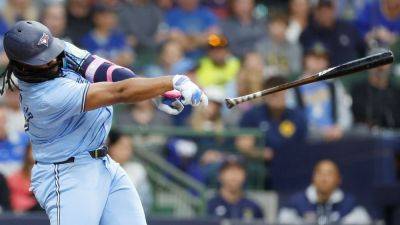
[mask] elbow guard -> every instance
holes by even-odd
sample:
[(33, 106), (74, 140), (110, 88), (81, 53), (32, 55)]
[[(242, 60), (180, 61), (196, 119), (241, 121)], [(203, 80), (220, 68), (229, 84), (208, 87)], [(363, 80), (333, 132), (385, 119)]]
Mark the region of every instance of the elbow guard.
[(95, 55), (91, 55), (83, 62), (80, 73), (91, 83), (102, 82), (115, 82), (135, 77), (137, 77), (135, 73), (129, 69), (117, 65), (109, 61)]

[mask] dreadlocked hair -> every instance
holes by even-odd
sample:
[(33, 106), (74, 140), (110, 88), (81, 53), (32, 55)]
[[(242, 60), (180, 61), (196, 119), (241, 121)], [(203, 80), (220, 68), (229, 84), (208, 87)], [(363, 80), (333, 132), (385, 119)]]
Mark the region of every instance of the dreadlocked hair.
[(5, 91), (6, 86), (7, 86), (9, 90), (13, 91), (15, 90), (19, 90), (19, 88), (12, 78), (13, 73), (13, 69), (15, 66), (12, 62), (11, 60), (5, 69), (0, 76), (0, 77), (2, 80), (2, 86), (0, 91), (0, 95), (3, 95)]

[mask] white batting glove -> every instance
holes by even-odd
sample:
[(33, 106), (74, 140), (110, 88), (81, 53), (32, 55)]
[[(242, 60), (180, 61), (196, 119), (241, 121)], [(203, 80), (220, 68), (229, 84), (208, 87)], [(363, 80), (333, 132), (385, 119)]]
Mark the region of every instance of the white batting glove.
[(180, 100), (182, 96), (180, 92), (176, 90), (172, 90), (165, 93), (161, 96), (154, 99), (153, 100), (154, 104), (156, 105), (159, 110), (171, 115), (178, 115), (184, 109), (184, 105), (180, 102)]
[(184, 75), (175, 75), (173, 78), (173, 85), (174, 89), (178, 90), (182, 95), (183, 99), (181, 100), (184, 105), (189, 105), (196, 106), (200, 105), (200, 103), (205, 106), (209, 105), (208, 104), (208, 98), (203, 91), (186, 76)]

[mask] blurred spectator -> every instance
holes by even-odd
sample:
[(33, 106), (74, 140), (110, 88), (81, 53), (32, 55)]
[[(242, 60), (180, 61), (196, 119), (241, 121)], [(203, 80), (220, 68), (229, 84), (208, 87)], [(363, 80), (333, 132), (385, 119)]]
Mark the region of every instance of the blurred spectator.
[(200, 182), (205, 182), (204, 172), (203, 172), (198, 160), (197, 161), (197, 156), (199, 152), (197, 144), (191, 140), (180, 138), (171, 138), (167, 144), (167, 161), (188, 175)]
[(23, 163), (26, 147), (28, 143), (28, 138), (25, 133), (18, 133), (10, 135), (6, 129), (7, 119), (7, 115), (8, 109), (4, 106), (0, 105), (0, 172), (6, 176), (20, 169)]
[(336, 53), (331, 55), (331, 65), (337, 65), (347, 61), (353, 60), (365, 54), (365, 44), (358, 31), (352, 24), (341, 20), (336, 17), (335, 8), (335, 2), (332, 0), (319, 0), (313, 14), (313, 19), (309, 25), (300, 36), (300, 41), (304, 49), (309, 48), (316, 42), (322, 42), (329, 52)]
[(177, 0), (178, 6), (168, 11), (165, 16), (166, 21), (170, 28), (169, 35), (169, 40), (175, 40), (183, 46), (190, 58), (196, 58), (200, 57), (202, 53), (198, 49), (206, 45), (207, 43), (207, 38), (209, 34), (214, 33), (218, 31), (217, 24), (217, 19), (213, 13), (207, 8), (200, 6), (199, 0)]
[[(149, 100), (136, 103), (129, 106), (128, 108), (122, 109), (116, 114), (115, 119), (115, 125), (121, 127), (133, 127), (136, 129), (145, 129), (153, 127), (158, 127), (167, 126), (171, 124), (170, 118), (164, 113), (157, 110), (152, 102)], [(149, 146), (155, 151), (159, 151), (163, 148), (166, 141), (165, 137), (157, 135), (134, 135), (133, 139), (135, 146), (145, 148)]]
[(341, 176), (338, 166), (333, 162), (329, 160), (322, 160), (316, 164), (313, 174), (312, 183), (305, 191), (293, 195), (287, 205), (281, 208), (278, 218), (279, 223), (286, 224), (316, 224), (320, 225), (333, 224), (349, 224), (353, 225), (360, 224), (370, 224), (371, 220), (366, 210), (361, 206), (357, 202), (353, 196), (345, 192), (340, 189), (341, 181)]
[(286, 37), (289, 42), (294, 43), (298, 43), (299, 38), (304, 29), (306, 28), (309, 22), (310, 12), (310, 8), (309, 1), (307, 0), (291, 0), (289, 3), (289, 22), (288, 27), (286, 31)]
[(38, 10), (32, 0), (7, 0), (6, 4), (5, 5), (1, 10), (2, 14), (8, 25), (9, 26), (13, 25), (16, 22), (20, 20), (37, 20), (38, 18)]
[(396, 0), (379, 0), (377, 1), (373, 1), (366, 5), (364, 9), (360, 12), (357, 19), (356, 24), (362, 34), (370, 44), (377, 42), (380, 44), (389, 45), (393, 44), (396, 40), (400, 32), (400, 1)]
[(153, 77), (165, 75), (186, 74), (196, 66), (193, 61), (185, 57), (183, 47), (177, 42), (173, 41), (169, 41), (163, 45), (157, 64), (153, 64), (149, 65), (145, 68), (144, 73), (147, 77)]
[(9, 61), (4, 50), (3, 41), (4, 35), (7, 31), (8, 30), (8, 26), (6, 22), (3, 17), (3, 16), (0, 15), (0, 69), (4, 69), (8, 64)]
[(121, 3), (118, 9), (119, 23), (122, 30), (127, 36), (128, 41), (130, 46), (134, 47), (138, 52), (139, 57), (143, 54), (145, 54), (150, 51), (154, 51), (159, 43), (160, 42), (156, 39), (157, 33), (161, 26), (163, 21), (163, 16), (161, 10), (150, 0), (132, 0)]
[(220, 168), (219, 177), (220, 187), (217, 195), (209, 200), (207, 204), (207, 212), (208, 216), (221, 218), (234, 219), (241, 219), (246, 221), (250, 221), (256, 219), (263, 219), (263, 212), (259, 205), (246, 197), (243, 189), (246, 179), (246, 172), (244, 166), (237, 161), (231, 159), (226, 161)]
[[(265, 62), (260, 54), (254, 52), (250, 52), (244, 56), (242, 66), (238, 75), (237, 81), (238, 95), (240, 96), (255, 92), (261, 90), (262, 90), (262, 84), (264, 79), (265, 73)], [(262, 99), (255, 99), (256, 102)]]
[(67, 23), (66, 12), (64, 4), (63, 4), (59, 2), (54, 2), (52, 3), (46, 4), (41, 13), (41, 22), (48, 27), (52, 34), (56, 37), (61, 38), (67, 41), (73, 41), (68, 37), (66, 35), (66, 25)]
[[(369, 70), (367, 79), (354, 85), (351, 89), (351, 93), (353, 100), (352, 110), (353, 112), (355, 122), (366, 125), (370, 127), (396, 128), (400, 127), (400, 107), (399, 103), (400, 95), (400, 91), (391, 81), (392, 69), (391, 65), (385, 65), (380, 67)], [(370, 55), (384, 51), (382, 49), (374, 49), (369, 52)]]
[(202, 0), (203, 4), (210, 8), (214, 14), (218, 16), (221, 19), (228, 17), (229, 13), (229, 0)]
[(266, 73), (271, 75), (272, 74), (278, 74), (283, 75), (287, 77), (295, 74), (299, 74), (301, 69), (301, 47), (296, 43), (290, 43), (286, 38), (286, 32), (288, 25), (288, 20), (285, 14), (278, 12), (277, 13), (273, 13), (268, 22), (268, 34), (262, 41), (258, 42), (256, 46), (257, 52), (261, 54), (266, 62)]
[(155, 0), (155, 1), (157, 5), (161, 10), (165, 12), (166, 11), (170, 10), (174, 5), (174, 0)]
[(33, 194), (30, 190), (30, 186), (31, 170), (34, 164), (34, 161), (32, 153), (32, 148), (29, 143), (25, 152), (24, 161), (22, 168), (9, 176), (7, 179), (8, 186), (10, 190), (10, 197), (11, 207), (13, 211), (19, 213), (31, 211), (40, 211), (42, 210), (40, 206), (36, 200)]
[[(196, 71), (197, 80), (199, 84), (203, 87), (213, 86), (217, 86), (228, 89), (229, 84), (232, 87), (235, 80), (236, 76), (239, 71), (240, 67), (240, 61), (235, 57), (231, 54), (227, 46), (228, 44), (227, 40), (224, 36), (212, 34), (208, 39), (208, 45), (207, 56), (203, 57), (199, 62), (199, 65)], [(228, 90), (228, 92), (232, 92), (232, 90)]]
[(224, 21), (221, 22), (221, 27), (224, 34), (227, 37), (230, 44), (230, 48), (233, 54), (239, 57), (243, 57), (245, 54), (255, 50), (255, 45), (257, 41), (261, 40), (265, 35), (265, 28), (264, 21), (258, 20), (253, 16), (254, 4), (254, 0), (232, 0), (230, 5), (231, 13), (230, 17)]
[(132, 161), (132, 158), (134, 155), (133, 143), (131, 137), (114, 130), (109, 133), (108, 143), (109, 147), (109, 154), (116, 162), (120, 163), (123, 168), (126, 172), (133, 183), (135, 187), (138, 192), (140, 198), (145, 212), (149, 212), (151, 208), (153, 203), (153, 199), (152, 188), (148, 179), (146, 170), (142, 164), (137, 161)]
[(133, 54), (132, 50), (128, 44), (125, 35), (117, 30), (117, 19), (115, 10), (104, 5), (96, 5), (93, 14), (94, 29), (89, 32), (82, 38), (81, 42), (81, 46), (90, 52), (99, 56), (107, 59), (119, 65), (127, 67), (131, 66), (133, 62)]
[(19, 101), (20, 97), (18, 89), (13, 91), (7, 90), (4, 95), (4, 104), (6, 107), (6, 112), (7, 110), (6, 117), (6, 128), (8, 135), (12, 136), (12, 137), (21, 135), (25, 130), (24, 128), (25, 124), (25, 120), (23, 112), (20, 109), (20, 103)]
[[(288, 104), (293, 106), (294, 105), (304, 110), (306, 115), (310, 134), (310, 136), (320, 138), (321, 136), (326, 140), (331, 141), (339, 139), (342, 137), (344, 131), (349, 129), (352, 124), (351, 103), (351, 99), (346, 92), (341, 82), (339, 80), (335, 81), (323, 81), (307, 85), (294, 89), (294, 96), (288, 100)], [(306, 49), (304, 57), (304, 77), (315, 74), (328, 68), (330, 56), (326, 48), (320, 43), (316, 43), (312, 48)], [(334, 52), (336, 55), (337, 51)]]
[[(252, 108), (244, 114), (240, 122), (240, 127), (245, 128), (258, 128), (265, 133), (265, 147), (262, 149), (257, 149), (255, 136), (242, 136), (237, 138), (236, 143), (237, 146), (240, 151), (254, 159), (263, 160), (267, 162), (272, 160), (275, 151), (278, 151), (288, 145), (297, 144), (305, 139), (307, 132), (307, 126), (305, 118), (301, 111), (290, 109), (286, 107), (286, 92), (282, 91), (269, 95), (265, 96), (265, 102)], [(285, 78), (278, 76), (272, 76), (264, 82), (263, 89), (269, 88), (283, 84), (287, 81)]]
[(10, 198), (9, 189), (7, 183), (7, 181), (4, 175), (0, 173), (0, 214), (1, 214), (10, 210)]
[(91, 18), (91, 5), (90, 0), (67, 0), (67, 19), (66, 36), (71, 38), (73, 43), (79, 46), (81, 41), (82, 37), (90, 31), (93, 26)]

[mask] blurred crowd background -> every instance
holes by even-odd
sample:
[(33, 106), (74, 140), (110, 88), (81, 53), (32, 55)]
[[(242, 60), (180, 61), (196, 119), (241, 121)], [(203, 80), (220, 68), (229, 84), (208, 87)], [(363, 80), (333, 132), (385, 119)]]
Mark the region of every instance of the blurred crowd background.
[[(400, 144), (400, 59), (400, 0), (122, 0), (0, 0), (0, 38), (17, 20), (37, 20), (49, 27), (53, 35), (128, 68), (145, 77), (180, 74), (187, 74), (202, 87), (210, 99), (209, 106), (196, 109), (188, 107), (178, 116), (169, 116), (157, 110), (151, 101), (115, 106), (114, 126), (109, 138), (110, 155), (125, 168), (137, 188), (148, 217), (235, 219), (241, 221), (256, 221), (287, 224), (309, 223), (322, 225), (339, 221), (344, 224), (400, 224)], [(12, 212), (19, 214), (42, 210), (29, 190), (30, 169), (34, 163), (28, 138), (24, 133), (24, 117), (19, 108), (19, 93), (8, 91), (0, 100), (0, 211), (5, 214)], [(224, 97), (246, 94), (319, 72), (332, 66), (372, 54), (381, 52), (386, 49), (392, 50), (396, 56), (395, 63), (339, 80), (325, 81), (274, 94), (238, 106), (232, 110), (224, 108)], [(8, 59), (0, 45), (0, 67), (7, 65)]]

